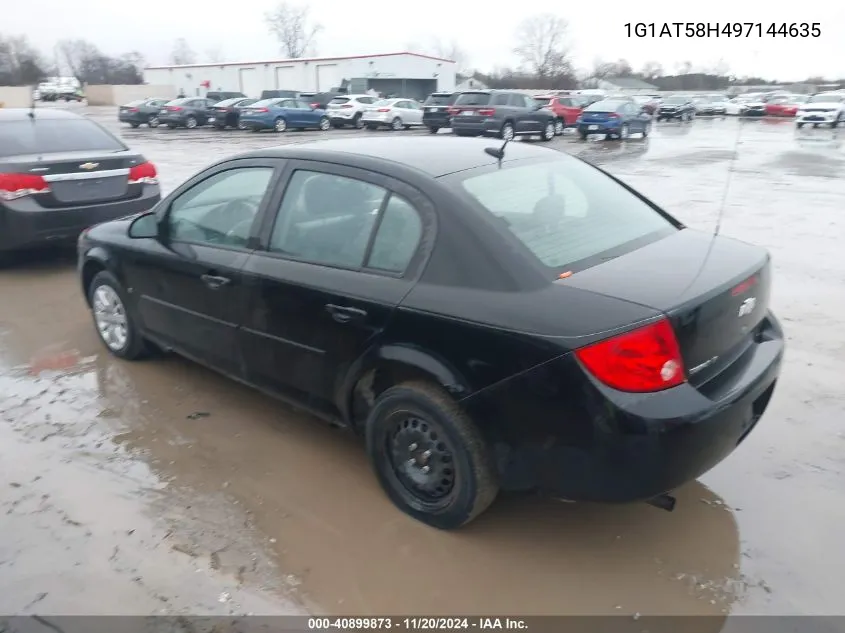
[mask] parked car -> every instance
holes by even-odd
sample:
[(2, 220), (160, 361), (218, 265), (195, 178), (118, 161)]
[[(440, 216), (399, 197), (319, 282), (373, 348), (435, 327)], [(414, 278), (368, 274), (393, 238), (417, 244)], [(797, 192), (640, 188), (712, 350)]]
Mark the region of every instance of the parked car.
[(398, 509), (438, 529), (456, 528), (479, 516), (503, 490), (537, 489), (571, 501), (666, 503), (668, 492), (714, 468), (751, 433), (766, 410), (780, 374), (785, 335), (769, 307), (772, 267), (766, 249), (690, 228), (598, 168), (565, 153), (521, 143), (490, 147), (490, 140), (424, 137), (334, 139), (266, 148), (217, 162), (178, 187), (150, 213), (96, 226), (81, 236), (78, 249), (81, 286), (103, 345), (114, 356), (133, 360), (155, 346), (179, 353), (360, 433), (379, 484)]
[(298, 99), (301, 93), (291, 90), (264, 90), (261, 94), (259, 100), (264, 100), (276, 98), (291, 98)]
[(717, 94), (710, 94), (695, 98), (696, 108), (696, 114), (700, 115), (715, 116), (724, 116), (727, 112), (727, 106), (728, 100), (726, 96)]
[(325, 110), (314, 108), (305, 101), (294, 99), (270, 99), (257, 102), (247, 107), (241, 109), (240, 122), (244, 129), (248, 129), (254, 132), (265, 130), (272, 130), (276, 132), (285, 132), (289, 129), (311, 129), (328, 130), (332, 126)]
[(809, 96), (805, 95), (792, 94), (794, 95), (781, 95), (773, 97), (766, 102), (765, 113), (767, 116), (788, 117), (792, 117), (796, 116), (799, 107), (808, 100)]
[(840, 123), (845, 123), (845, 92), (838, 91), (821, 93), (811, 96), (798, 110), (796, 116), (796, 124), (799, 129), (805, 124), (812, 124), (815, 128), (822, 124), (829, 125), (833, 128), (837, 127)]
[(630, 100), (621, 100), (607, 99), (592, 104), (584, 109), (577, 122), (578, 134), (583, 141), (593, 134), (604, 134), (606, 139), (616, 138), (627, 139), (631, 133), (641, 133), (643, 138), (647, 137), (651, 129), (652, 119), (650, 115), (642, 111), (640, 107)]
[(535, 102), (543, 108), (552, 112), (555, 116), (555, 135), (562, 135), (566, 127), (572, 127), (576, 126), (578, 117), (581, 115), (583, 109), (582, 105), (582, 101), (570, 96), (563, 96), (543, 95), (534, 97)]
[(665, 120), (669, 121), (675, 119), (682, 121), (690, 121), (695, 118), (696, 110), (696, 105), (689, 96), (675, 95), (664, 99), (657, 111), (656, 118), (658, 122)]
[(211, 91), (206, 93), (206, 99), (215, 103), (220, 101), (238, 98), (246, 98), (247, 96), (241, 92), (225, 91)]
[(343, 96), (347, 93), (334, 91), (335, 92), (319, 92), (315, 93), (309, 92), (300, 92), (297, 98), (307, 102), (314, 108), (324, 110), (328, 109), (328, 104), (334, 99), (340, 96)]
[(460, 93), (441, 92), (443, 93), (433, 93), (427, 98), (423, 104), (423, 123), (433, 135), (441, 129), (451, 127), (451, 116), (449, 113), (449, 109), (454, 103)]
[(740, 111), (740, 116), (745, 117), (751, 117), (764, 116), (769, 96), (761, 94), (747, 95), (747, 100), (741, 104)]
[(181, 127), (192, 129), (208, 124), (212, 116), (211, 108), (216, 102), (205, 98), (191, 97), (185, 97), (169, 101), (159, 112), (159, 123), (165, 125), (170, 129)]
[(330, 100), (327, 107), (327, 113), (333, 126), (337, 128), (341, 128), (347, 126), (351, 126), (357, 129), (363, 128), (362, 116), (365, 109), (377, 101), (377, 98), (367, 94), (359, 94), (355, 95), (346, 95), (338, 96)]
[(25, 109), (1, 108), (0, 113), (0, 242), (0, 252), (57, 242), (72, 242), (83, 229), (97, 223), (142, 212), (152, 208), (161, 198), (155, 166), (94, 121), (72, 112), (60, 109)]
[(374, 130), (380, 127), (387, 127), (393, 130), (409, 129), (414, 126), (423, 125), (423, 114), (422, 105), (415, 100), (403, 98), (391, 98), (377, 101), (364, 109), (362, 116), (362, 123), (370, 130)]
[(467, 91), (460, 94), (451, 110), (453, 132), (460, 136), (494, 135), (509, 141), (516, 136), (538, 135), (545, 141), (551, 141), (555, 134), (555, 114), (537, 103), (531, 95), (519, 92), (501, 90)]
[(118, 107), (118, 119), (120, 122), (127, 123), (133, 128), (138, 128), (140, 125), (145, 124), (152, 128), (158, 127), (160, 122), (159, 115), (161, 109), (171, 100), (159, 98), (149, 98), (133, 101)]
[(238, 97), (221, 101), (214, 104), (211, 108), (212, 117), (209, 121), (216, 129), (222, 130), (227, 127), (240, 128), (240, 116), (242, 108), (255, 104), (259, 100), (255, 99)]

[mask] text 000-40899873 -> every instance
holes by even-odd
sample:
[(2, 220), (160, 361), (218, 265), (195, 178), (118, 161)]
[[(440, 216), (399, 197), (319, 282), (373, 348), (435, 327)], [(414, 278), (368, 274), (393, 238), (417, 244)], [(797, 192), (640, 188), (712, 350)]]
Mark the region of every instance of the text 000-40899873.
[(660, 23), (624, 23), (627, 38), (708, 38), (712, 37), (745, 38), (783, 37), (788, 38), (821, 38), (821, 23), (769, 23), (747, 22), (664, 22)]

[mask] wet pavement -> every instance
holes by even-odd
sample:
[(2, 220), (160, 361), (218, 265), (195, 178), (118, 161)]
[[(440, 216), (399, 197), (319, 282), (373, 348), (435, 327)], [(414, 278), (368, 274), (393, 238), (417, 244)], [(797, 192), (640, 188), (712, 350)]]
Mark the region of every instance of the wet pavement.
[[(845, 516), (845, 398), (841, 376), (845, 375), (845, 254), (840, 247), (845, 203), (845, 131), (795, 129), (789, 121), (698, 120), (690, 125), (662, 124), (645, 140), (580, 142), (567, 135), (549, 145), (590, 159), (646, 194), (688, 224), (764, 245), (774, 256), (773, 306), (788, 333), (787, 361), (770, 407), (757, 429), (728, 459), (701, 479), (679, 490), (676, 510), (670, 514), (642, 504), (619, 507), (568, 504), (521, 495), (501, 497), (487, 514), (460, 531), (446, 533), (427, 528), (395, 510), (377, 486), (358, 440), (173, 355), (132, 364), (110, 358), (98, 341), (76, 280), (71, 253), (36, 253), (0, 272), (0, 587), (0, 613), (284, 613), (304, 611), (344, 614), (840, 614)], [(343, 135), (391, 133), (344, 131), (285, 134), (118, 128), (112, 108), (88, 110), (158, 165), (166, 191), (214, 160), (254, 147)]]

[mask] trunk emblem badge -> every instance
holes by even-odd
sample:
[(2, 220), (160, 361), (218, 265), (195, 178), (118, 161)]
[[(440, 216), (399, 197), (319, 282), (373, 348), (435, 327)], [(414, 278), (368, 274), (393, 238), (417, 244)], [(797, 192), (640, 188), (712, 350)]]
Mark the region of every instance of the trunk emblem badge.
[(743, 301), (739, 308), (738, 317), (741, 318), (750, 314), (754, 311), (756, 304), (756, 298), (750, 297)]
[(99, 166), (99, 163), (88, 162), (80, 165), (79, 166), (80, 169), (90, 170), (95, 168)]

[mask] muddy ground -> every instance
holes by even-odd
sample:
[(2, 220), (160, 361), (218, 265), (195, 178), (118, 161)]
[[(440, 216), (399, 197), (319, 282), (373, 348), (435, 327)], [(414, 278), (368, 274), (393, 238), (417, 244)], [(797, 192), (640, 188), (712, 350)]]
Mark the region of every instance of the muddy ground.
[[(721, 466), (680, 490), (673, 514), (644, 505), (613, 507), (568, 504), (526, 496), (502, 497), (488, 513), (462, 531), (446, 533), (427, 528), (395, 510), (380, 491), (357, 440), (175, 356), (128, 364), (111, 358), (97, 340), (75, 276), (73, 252), (34, 253), (0, 272), (0, 587), (0, 613), (289, 613), (676, 614), (832, 614), (845, 612), (841, 595), (845, 517), (845, 321), (845, 220), (845, 131), (810, 130), (797, 134), (789, 121), (698, 120), (690, 125), (662, 124), (647, 141), (581, 143), (566, 135), (551, 145), (596, 161), (693, 226), (713, 231), (719, 222), (723, 233), (767, 246), (775, 258), (773, 306), (788, 333), (788, 358), (769, 410), (753, 434)], [(88, 114), (106, 123), (158, 165), (166, 191), (213, 160), (253, 147), (318, 138), (322, 133), (260, 134), (117, 127), (112, 109), (87, 108)]]

